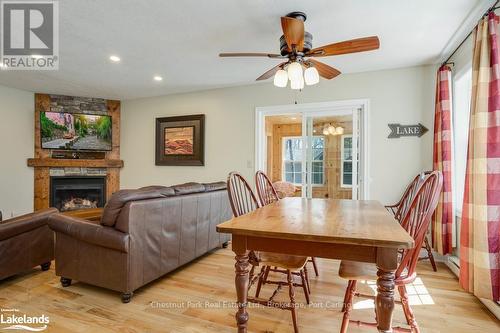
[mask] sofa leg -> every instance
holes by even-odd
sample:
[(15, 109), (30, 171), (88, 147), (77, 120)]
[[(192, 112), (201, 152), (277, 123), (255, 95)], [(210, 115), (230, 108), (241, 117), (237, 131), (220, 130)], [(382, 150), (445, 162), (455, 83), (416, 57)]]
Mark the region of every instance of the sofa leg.
[(129, 303), (133, 294), (133, 293), (129, 292), (131, 293), (122, 293), (121, 295), (121, 299), (123, 303)]
[(61, 276), (60, 280), (62, 287), (69, 287), (71, 284), (72, 280), (68, 278), (62, 277)]
[(229, 244), (229, 242), (225, 242), (222, 244), (222, 248), (227, 248)]
[(41, 266), (41, 270), (44, 271), (46, 271), (50, 269), (51, 263), (52, 262), (46, 262), (48, 263), (43, 263), (39, 266)]

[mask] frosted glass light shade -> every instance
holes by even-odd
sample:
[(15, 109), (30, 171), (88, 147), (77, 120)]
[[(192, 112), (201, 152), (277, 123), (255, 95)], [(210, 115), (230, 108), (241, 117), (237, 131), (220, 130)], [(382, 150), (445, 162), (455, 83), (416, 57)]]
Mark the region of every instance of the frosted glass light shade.
[(277, 71), (274, 77), (274, 85), (277, 87), (286, 87), (288, 82), (288, 73), (284, 70), (281, 69)]
[(289, 78), (291, 82), (301, 79), (303, 79), (303, 75), (302, 66), (297, 62), (292, 62), (292, 63), (288, 65), (287, 69)]
[(330, 125), (328, 127), (328, 132), (333, 135), (339, 134), (336, 132), (336, 128), (334, 126)]
[(299, 90), (304, 88), (304, 80), (301, 76), (299, 79), (292, 79), (291, 82), (291, 89), (295, 90)]
[(309, 85), (313, 85), (318, 83), (319, 81), (319, 74), (316, 68), (314, 67), (308, 67), (304, 72), (304, 79), (306, 84)]
[(324, 128), (322, 133), (324, 134), (322, 135), (329, 135), (330, 134), (328, 128), (326, 127)]
[(344, 128), (339, 126), (339, 127), (336, 128), (336, 133), (340, 135), (344, 133)]

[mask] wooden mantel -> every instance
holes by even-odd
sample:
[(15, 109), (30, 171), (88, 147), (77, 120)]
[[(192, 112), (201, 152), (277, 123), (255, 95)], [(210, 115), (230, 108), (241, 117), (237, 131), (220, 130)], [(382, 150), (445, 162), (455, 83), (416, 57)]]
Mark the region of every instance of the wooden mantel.
[[(35, 96), (35, 102), (34, 129), (35, 133), (34, 152), (34, 157), (27, 160), (27, 165), (34, 168), (34, 209), (37, 210), (48, 208), (50, 203), (50, 183), (51, 169), (77, 168), (88, 169), (105, 169), (106, 181), (106, 196), (108, 201), (112, 194), (120, 189), (120, 169), (125, 164), (120, 158), (120, 101), (114, 100), (107, 100), (98, 98), (78, 97), (42, 94), (37, 93)], [(92, 114), (109, 115), (112, 119), (112, 150), (104, 153), (102, 158), (96, 159), (62, 159), (52, 158), (52, 150), (41, 148), (40, 117), (40, 112), (59, 112)]]
[(29, 158), (28, 161), (28, 167), (58, 167), (56, 168), (64, 167), (76, 167), (99, 168), (122, 168), (124, 164), (122, 160), (106, 159), (65, 159), (43, 158)]

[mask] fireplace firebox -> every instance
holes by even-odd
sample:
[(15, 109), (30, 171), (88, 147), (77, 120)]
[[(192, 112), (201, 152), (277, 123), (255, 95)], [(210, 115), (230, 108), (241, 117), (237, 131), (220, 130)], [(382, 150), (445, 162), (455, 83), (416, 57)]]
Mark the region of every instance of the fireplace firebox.
[(57, 208), (60, 212), (73, 210), (93, 208), (104, 207), (106, 199), (106, 177), (66, 177), (50, 177), (50, 206)]

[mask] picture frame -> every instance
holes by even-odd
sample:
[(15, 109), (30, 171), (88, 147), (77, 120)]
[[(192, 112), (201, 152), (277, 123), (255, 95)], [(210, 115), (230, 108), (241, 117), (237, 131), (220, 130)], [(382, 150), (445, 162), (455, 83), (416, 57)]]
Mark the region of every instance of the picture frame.
[(156, 118), (156, 126), (155, 165), (160, 166), (204, 166), (205, 122), (205, 114), (192, 115)]

